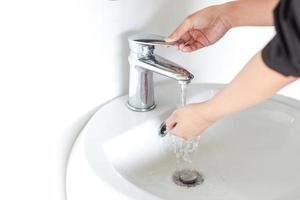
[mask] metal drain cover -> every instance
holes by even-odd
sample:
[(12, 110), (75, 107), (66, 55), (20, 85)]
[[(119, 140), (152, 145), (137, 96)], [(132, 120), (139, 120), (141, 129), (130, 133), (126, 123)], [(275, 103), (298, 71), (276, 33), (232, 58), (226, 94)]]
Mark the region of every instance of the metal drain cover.
[(195, 171), (189, 171), (186, 170), (182, 171), (179, 175), (179, 177), (180, 181), (181, 181), (186, 184), (192, 184), (196, 182), (198, 177), (198, 173)]
[(181, 170), (175, 171), (172, 178), (174, 183), (180, 186), (193, 187), (201, 184), (204, 182), (204, 178), (203, 177), (198, 171), (189, 169), (185, 169)]

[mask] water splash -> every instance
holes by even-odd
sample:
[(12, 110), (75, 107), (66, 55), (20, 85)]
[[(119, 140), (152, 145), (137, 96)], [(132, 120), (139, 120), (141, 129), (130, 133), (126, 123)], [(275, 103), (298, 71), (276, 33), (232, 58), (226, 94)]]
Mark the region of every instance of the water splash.
[(191, 165), (194, 160), (195, 154), (195, 153), (198, 147), (199, 143), (200, 136), (199, 136), (196, 138), (188, 140), (185, 140), (179, 137), (172, 134), (169, 134), (169, 137), (171, 137), (171, 140), (173, 144), (173, 151), (175, 155), (176, 159), (176, 160), (178, 163), (182, 162), (186, 162), (186, 164), (190, 163)]

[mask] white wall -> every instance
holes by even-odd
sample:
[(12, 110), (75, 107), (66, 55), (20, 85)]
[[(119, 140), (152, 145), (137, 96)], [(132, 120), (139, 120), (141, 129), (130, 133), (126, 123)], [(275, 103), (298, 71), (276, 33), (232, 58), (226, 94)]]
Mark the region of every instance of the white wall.
[(14, 0), (10, 1), (0, 1), (0, 135), (0, 199), (29, 199), (34, 200), (47, 199), (52, 200), (63, 199), (63, 187), (64, 169), (66, 161), (66, 156), (72, 140), (88, 116), (88, 112), (103, 102), (121, 93), (117, 89), (108, 86), (116, 84), (113, 81), (114, 71), (107, 65), (103, 65), (100, 49), (102, 48), (96, 40), (97, 33), (95, 12), (87, 12), (85, 5), (78, 1), (66, 0), (54, 0), (48, 1), (36, 0), (20, 1), (22, 0)]
[[(0, 199), (64, 199), (63, 188), (64, 171), (69, 150), (72, 143), (78, 132), (97, 106), (110, 99), (127, 92), (128, 86), (128, 67), (127, 60), (128, 50), (126, 38), (132, 33), (138, 31), (149, 32), (166, 35), (188, 14), (211, 3), (222, 2), (205, 0), (151, 0), (123, 0), (115, 1), (93, 0), (53, 0), (49, 1), (35, 0), (12, 0), (0, 2), (0, 135)], [(266, 28), (242, 28), (234, 30), (227, 34), (225, 38), (214, 46), (191, 54), (184, 54), (172, 49), (158, 49), (159, 53), (185, 66), (196, 75), (195, 82), (228, 82), (251, 56), (255, 52), (263, 46), (273, 34), (273, 30)], [(296, 90), (296, 86), (291, 86), (286, 93), (292, 94)]]
[[(128, 79), (127, 72), (128, 68), (127, 59), (128, 52), (127, 37), (133, 33), (138, 32), (146, 32), (164, 35), (168, 35), (185, 17), (193, 12), (212, 4), (226, 2), (226, 0), (187, 0), (183, 1), (179, 0), (154, 0), (150, 1), (134, 0), (118, 1), (98, 1), (97, 11), (98, 37), (106, 38), (104, 42), (102, 41), (103, 46), (105, 46), (103, 54), (106, 54), (106, 62), (111, 64), (114, 68), (115, 74), (118, 81), (122, 81), (122, 87), (123, 91), (127, 91), (127, 86)], [(224, 38), (213, 46), (198, 51), (193, 53), (183, 53), (171, 48), (158, 48), (157, 52), (162, 55), (180, 64), (188, 69), (195, 74), (194, 82), (209, 82), (228, 83), (256, 52), (262, 49), (265, 45), (274, 35), (274, 29), (271, 27), (244, 27), (240, 28), (236, 28), (228, 32)], [(280, 93), (296, 97), (300, 99), (300, 95), (296, 92), (300, 85), (300, 83), (295, 83)], [(156, 76), (157, 81), (164, 78)], [(106, 23), (109, 19), (109, 24)]]

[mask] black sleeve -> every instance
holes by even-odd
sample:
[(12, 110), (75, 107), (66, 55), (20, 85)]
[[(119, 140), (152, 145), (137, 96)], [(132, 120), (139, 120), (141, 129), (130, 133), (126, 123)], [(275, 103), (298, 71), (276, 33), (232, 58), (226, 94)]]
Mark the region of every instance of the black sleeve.
[(272, 69), (286, 76), (293, 76), (300, 77), (300, 0), (281, 0), (277, 6), (274, 11), (275, 28), (277, 33), (273, 39), (269, 42), (262, 52), (262, 57), (264, 62)]

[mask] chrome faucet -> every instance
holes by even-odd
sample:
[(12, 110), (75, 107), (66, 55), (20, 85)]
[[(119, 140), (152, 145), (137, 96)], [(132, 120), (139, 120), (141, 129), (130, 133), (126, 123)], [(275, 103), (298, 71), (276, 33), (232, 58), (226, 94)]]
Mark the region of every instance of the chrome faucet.
[(168, 43), (164, 41), (164, 37), (158, 35), (148, 34), (135, 34), (128, 38), (130, 50), (130, 54), (128, 58), (130, 66), (129, 96), (129, 99), (127, 104), (128, 108), (129, 108), (135, 111), (149, 111), (155, 108), (154, 91), (153, 72), (163, 75), (176, 80), (181, 84), (188, 84), (192, 80), (194, 76), (190, 72), (176, 64), (155, 54), (154, 55), (155, 46), (159, 45), (166, 46), (172, 46), (177, 44), (175, 43)]

